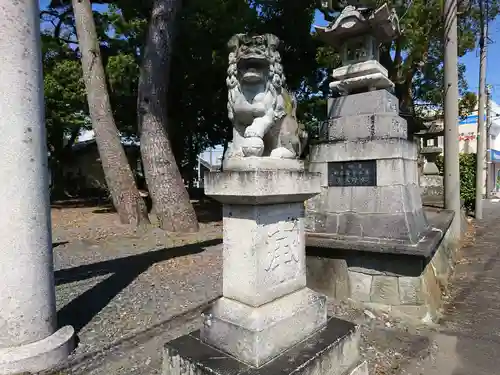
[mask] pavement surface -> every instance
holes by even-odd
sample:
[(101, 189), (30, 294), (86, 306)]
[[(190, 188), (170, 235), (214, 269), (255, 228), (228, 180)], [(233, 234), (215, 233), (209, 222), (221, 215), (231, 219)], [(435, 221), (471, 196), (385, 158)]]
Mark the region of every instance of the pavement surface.
[(445, 310), (444, 318), (436, 332), (427, 336), (432, 340), (430, 354), (422, 358), (416, 358), (410, 361), (401, 373), (407, 375), (483, 375), (500, 374), (500, 203), (496, 201), (485, 201), (483, 220), (476, 221), (476, 242), (462, 250), (463, 257), (456, 267), (451, 290)]

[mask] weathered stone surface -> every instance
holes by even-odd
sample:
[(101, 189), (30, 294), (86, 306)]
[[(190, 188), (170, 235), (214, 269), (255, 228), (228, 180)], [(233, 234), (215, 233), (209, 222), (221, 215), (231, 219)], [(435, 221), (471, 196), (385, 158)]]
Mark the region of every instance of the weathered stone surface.
[[(337, 186), (333, 187), (330, 187), (320, 194), (324, 197), (322, 202), (322, 206), (317, 208), (327, 213), (340, 213), (350, 211), (352, 210), (352, 197), (353, 187), (349, 186)], [(373, 188), (364, 186), (362, 190), (369, 189), (370, 192)]]
[[(354, 241), (358, 240), (373, 241), (388, 240), (414, 244), (419, 243), (421, 234), (428, 230), (428, 225), (422, 210), (416, 212), (384, 213), (353, 213), (353, 211), (347, 211), (336, 213), (328, 213), (308, 212), (308, 226), (307, 230), (314, 233), (323, 233), (341, 236), (345, 236), (347, 240)], [(311, 243), (312, 247), (317, 245)], [(310, 239), (313, 234), (309, 234)]]
[(370, 115), (374, 113), (398, 113), (399, 107), (399, 103), (397, 97), (385, 90), (377, 90), (375, 91), (367, 92), (336, 98), (332, 98), (328, 99), (328, 118), (336, 118), (344, 116), (351, 116), (367, 114)]
[(421, 277), (399, 277), (398, 282), (400, 301), (401, 304), (408, 304), (419, 305), (424, 302), (423, 295), (422, 285), (422, 281)]
[(412, 160), (404, 160), (403, 163), (404, 163), (404, 167), (405, 179), (406, 184), (413, 184), (418, 185), (419, 183), (419, 177), (418, 166), (416, 162)]
[(431, 162), (429, 161), (425, 163), (423, 169), (423, 174), (426, 175), (432, 175), (436, 176), (440, 174), (439, 169), (436, 164), (435, 162)]
[(396, 138), (407, 139), (408, 135), (407, 130), (407, 122), (396, 113), (386, 113), (376, 114), (368, 114), (353, 116), (348, 116), (331, 119), (328, 122), (328, 131), (327, 140), (332, 141), (358, 140), (365, 139), (388, 138)]
[(356, 63), (342, 66), (333, 70), (331, 77), (337, 80), (340, 80), (346, 78), (367, 75), (365, 74), (381, 73), (388, 77), (388, 72), (386, 68), (381, 65), (377, 60), (370, 60)]
[(371, 302), (364, 302), (359, 304), (358, 308), (364, 308), (362, 307), (369, 309), (373, 311), (380, 312), (388, 314), (390, 314), (392, 310), (392, 306), (387, 304)]
[(251, 156), (247, 157), (231, 157), (224, 161), (224, 171), (244, 171), (269, 170), (282, 169), (292, 171), (304, 171), (304, 161), (297, 159), (288, 159), (273, 157), (260, 157)]
[(199, 338), (198, 332), (180, 337), (168, 343), (164, 346), (162, 375), (236, 375), (316, 375), (320, 374), (339, 375), (368, 375), (360, 359), (359, 347), (360, 343), (360, 335), (358, 329), (354, 324), (335, 318), (331, 318), (325, 328), (259, 368), (255, 368), (237, 360), (229, 355), (203, 343)]
[(390, 313), (394, 316), (410, 317), (414, 319), (422, 319), (427, 316), (428, 311), (428, 307), (424, 304), (420, 305), (396, 305), (391, 307), (391, 311)]
[(338, 215), (338, 229), (337, 233), (348, 236), (354, 236), (359, 237), (363, 236), (363, 217), (355, 213), (349, 212), (345, 212)]
[(442, 303), (442, 295), (440, 286), (438, 278), (435, 275), (434, 270), (431, 264), (428, 264), (422, 276), (425, 303), (429, 306), (429, 310), (434, 316), (440, 308)]
[(341, 259), (325, 257), (321, 257), (312, 255), (306, 257), (307, 273), (307, 286), (312, 289), (328, 296), (328, 297), (340, 300), (344, 300), (350, 297), (350, 287), (347, 263), (345, 259)]
[(320, 178), (318, 174), (294, 170), (285, 170), (276, 169), (272, 170), (258, 170), (226, 172), (207, 172), (205, 175), (205, 194), (225, 204), (240, 204), (253, 205), (295, 202), (302, 202), (320, 192)]
[(334, 230), (333, 234), (337, 232), (337, 214), (328, 214), (321, 212), (308, 211), (306, 218), (305, 227), (308, 232), (317, 233), (328, 233)]
[(420, 185), (425, 188), (436, 187), (443, 187), (443, 176), (435, 175), (422, 175), (420, 181)]
[(257, 367), (267, 362), (295, 344), (303, 340), (324, 326), (327, 322), (326, 309), (326, 297), (306, 288), (305, 288), (277, 299), (258, 308), (252, 307), (224, 297), (216, 301), (205, 314), (206, 318), (201, 334), (202, 341), (214, 347), (224, 351), (244, 362)]
[[(351, 198), (350, 201), (350, 206), (348, 211), (359, 213), (370, 213), (377, 212), (377, 207), (379, 206), (381, 195), (380, 188), (376, 186), (375, 187), (363, 186), (352, 186), (350, 187), (346, 187), (350, 189), (350, 193), (347, 195)], [(332, 204), (329, 207), (330, 212), (336, 212)], [(328, 193), (330, 194), (332, 189), (330, 189)], [(332, 201), (329, 202), (333, 203)]]
[(370, 91), (386, 89), (386, 90), (390, 90), (394, 88), (394, 84), (387, 76), (382, 73), (374, 73), (366, 75), (348, 78), (343, 79), (339, 81), (332, 81), (329, 85), (330, 89), (337, 91), (343, 92), (350, 93), (366, 89), (370, 90)]
[[(291, 96), (283, 86), (285, 82), (285, 76), (281, 74), (281, 79), (274, 79), (265, 70), (269, 68), (276, 72), (283, 72), (279, 51), (270, 45), (276, 45), (280, 40), (272, 34), (254, 36), (247, 34), (236, 34), (228, 41), (231, 46), (228, 58), (228, 76), (226, 81), (229, 94), (228, 98), (228, 116), (233, 124), (233, 135), (231, 144), (228, 148), (223, 162), (225, 171), (235, 168), (239, 170), (245, 167), (245, 162), (239, 165), (242, 158), (254, 156), (275, 157), (281, 159), (295, 159), (299, 157), (304, 147), (306, 138), (294, 115), (295, 109), (295, 101), (291, 100), (293, 108), (286, 108), (285, 102)], [(254, 66), (250, 71), (244, 67), (252, 61), (256, 54), (268, 64)], [(252, 95), (252, 100), (248, 99), (249, 91)], [(236, 164), (231, 163), (231, 159), (236, 159)], [(251, 47), (247, 48), (250, 43)]]
[(441, 280), (447, 280), (448, 276), (451, 269), (450, 262), (450, 258), (451, 254), (447, 254), (444, 248), (445, 243), (441, 245), (436, 252), (432, 258), (431, 263), (434, 269), (436, 276)]
[(223, 292), (224, 296), (252, 306), (259, 306), (285, 294), (301, 289), (306, 285), (305, 266), (305, 253), (303, 208), (303, 203), (286, 203), (288, 204), (255, 206), (243, 205), (223, 205), (223, 237), (224, 245)]
[(422, 199), (420, 193), (420, 189), (417, 183), (413, 184), (408, 184), (406, 187), (407, 193), (409, 198), (408, 207), (407, 211), (413, 211), (422, 210)]
[[(450, 236), (448, 229), (452, 215), (445, 214), (448, 211), (428, 209), (431, 219), (430, 224), (443, 229), (437, 229), (426, 232), (426, 238), (434, 233), (437, 237), (432, 250), (423, 254), (416, 253), (396, 254), (385, 253), (383, 245), (374, 242), (374, 247), (378, 246), (378, 250), (370, 249), (363, 251), (359, 251), (360, 238), (346, 237), (344, 241), (339, 241), (330, 249), (326, 248), (310, 251), (317, 257), (321, 257), (321, 253), (331, 251), (331, 257), (345, 259), (349, 273), (350, 289), (350, 298), (369, 308), (375, 308), (382, 311), (386, 311), (396, 316), (404, 315), (420, 319), (435, 319), (439, 314), (442, 302), (442, 289), (446, 286), (456, 250), (448, 240)], [(332, 285), (335, 281), (335, 275), (328, 276), (330, 284), (326, 276), (321, 280), (325, 285)], [(317, 267), (318, 271), (326, 275), (326, 272)], [(446, 272), (446, 277), (441, 277), (440, 272)], [(436, 262), (441, 262), (441, 266), (436, 266)], [(442, 230), (446, 232), (443, 238)], [(318, 260), (318, 264), (323, 264)]]
[(347, 212), (338, 215), (337, 233), (342, 235), (372, 238), (383, 238), (396, 240), (409, 241), (413, 243), (417, 242), (420, 234), (426, 227), (425, 218), (421, 212), (407, 212), (390, 214), (386, 213), (366, 214), (362, 214)]
[(0, 47), (2, 54), (0, 61), (1, 78), (0, 83), (0, 126), (2, 133), (0, 140), (0, 173), (2, 180), (0, 231), (0, 374), (34, 373), (52, 368), (67, 357), (74, 348), (74, 329), (68, 325), (58, 329), (54, 276), (49, 189), (49, 170), (47, 158), (47, 144), (44, 111), (44, 97), (39, 15), (39, 2), (29, 1), (3, 1), (1, 5), (0, 30)]
[(370, 293), (372, 284), (373, 276), (360, 273), (354, 272), (349, 271), (349, 278), (350, 284), (351, 298), (356, 301), (363, 302), (370, 302)]
[(316, 211), (322, 210), (327, 213), (342, 213), (347, 212), (359, 214), (388, 213), (401, 213), (412, 210), (412, 199), (405, 185), (394, 185), (390, 186), (354, 186), (332, 187), (322, 190), (321, 196), (324, 198), (315, 198), (316, 205), (310, 209)]
[(309, 172), (314, 173), (319, 173), (320, 175), (320, 184), (323, 188), (324, 187), (328, 186), (328, 164), (325, 162), (312, 162), (308, 163), (308, 168)]
[(333, 143), (325, 143), (315, 144), (311, 146), (310, 160), (316, 163), (320, 162), (341, 161), (372, 160), (400, 158), (411, 160), (417, 160), (417, 147), (415, 143), (411, 141), (400, 139), (374, 139), (372, 140), (365, 140), (349, 141)]
[[(432, 224), (425, 229), (417, 243), (413, 243), (409, 241), (386, 238), (352, 237), (344, 236), (337, 233), (338, 229), (338, 218), (339, 214), (328, 214), (316, 212), (308, 213), (308, 219), (315, 223), (317, 232), (307, 231), (306, 242), (307, 246), (320, 247), (334, 251), (341, 249), (352, 251), (365, 251), (371, 253), (401, 254), (427, 258), (432, 256), (441, 242), (444, 232), (448, 236), (450, 224), (454, 215), (454, 211), (425, 207), (427, 214), (430, 215)], [(455, 237), (450, 236), (454, 243), (456, 247)], [(464, 222), (466, 220), (461, 217)]]
[(408, 184), (417, 184), (418, 178), (418, 173), (416, 161), (406, 159), (396, 158), (389, 158), (387, 159), (381, 159), (377, 160), (377, 186), (407, 185)]
[(0, 348), (0, 374), (13, 374), (28, 373), (33, 373), (53, 367), (65, 360), (71, 353), (75, 346), (74, 337), (75, 333), (73, 327), (66, 326), (61, 328), (46, 338), (30, 343), (13, 347)]
[[(354, 57), (349, 56), (347, 49), (359, 46), (360, 41), (357, 37), (362, 36), (364, 41), (372, 41), (387, 42), (396, 38), (400, 33), (399, 18), (389, 6), (385, 4), (376, 8), (368, 15), (362, 10), (358, 1), (353, 2), (349, 1), (335, 20), (325, 27), (321, 26), (314, 26), (319, 37), (329, 45), (337, 47), (342, 47), (343, 55), (342, 60), (344, 64), (354, 61), (358, 61), (371, 60), (377, 56), (373, 50), (375, 48), (363, 47), (363, 55)], [(356, 44), (350, 43), (345, 43), (346, 40), (356, 42)]]
[(386, 276), (373, 276), (370, 301), (372, 302), (383, 303), (389, 305), (398, 305), (400, 301), (398, 283), (398, 278), (394, 277)]
[(347, 261), (349, 270), (350, 271), (372, 275), (396, 276), (415, 277), (419, 277), (424, 269), (424, 258), (417, 256), (411, 256), (395, 254), (378, 254), (363, 252), (353, 252), (348, 255)]
[(326, 186), (321, 188), (321, 193), (312, 197), (305, 201), (305, 206), (306, 210), (314, 212), (319, 210), (324, 206), (323, 201), (325, 197), (327, 190)]
[(391, 186), (378, 186), (377, 188), (378, 194), (377, 205), (375, 213), (386, 214), (399, 214), (404, 212), (409, 211), (408, 202), (409, 198), (404, 185), (393, 185)]

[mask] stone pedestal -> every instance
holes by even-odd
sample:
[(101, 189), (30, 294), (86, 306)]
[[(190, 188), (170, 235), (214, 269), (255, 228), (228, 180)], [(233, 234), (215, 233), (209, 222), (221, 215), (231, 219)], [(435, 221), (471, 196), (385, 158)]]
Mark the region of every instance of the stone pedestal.
[(438, 319), (442, 299), (440, 286), (445, 286), (454, 262), (456, 249), (451, 246), (447, 233), (453, 218), (453, 213), (446, 211), (424, 213), (418, 177), (417, 144), (409, 139), (406, 121), (398, 116), (398, 99), (386, 90), (377, 90), (329, 100), (329, 120), (322, 126), (319, 143), (311, 147), (309, 170), (321, 173), (321, 193), (306, 202), (308, 259), (308, 286), (338, 300), (345, 299), (361, 303), (368, 308), (380, 309), (395, 315), (407, 315), (427, 320)]
[(53, 271), (46, 137), (44, 122), (44, 106), (38, 2), (1, 0), (2, 16), (0, 20), (0, 48), (3, 52), (0, 58), (0, 126), (2, 134), (0, 138), (0, 173), (2, 184), (0, 203), (2, 210), (0, 217), (0, 374), (14, 374), (40, 371), (51, 367), (65, 358), (73, 348), (73, 330), (70, 326), (58, 329), (56, 319), (55, 289)]
[[(350, 323), (334, 320), (327, 326), (326, 296), (306, 288), (304, 201), (319, 192), (319, 176), (302, 170), (279, 169), (280, 165), (287, 165), (291, 162), (277, 159), (273, 169), (258, 168), (258, 160), (252, 161), (253, 169), (224, 172), (210, 172), (205, 175), (205, 191), (207, 195), (223, 203), (223, 296), (204, 313), (204, 324), (199, 333), (185, 336), (166, 345), (163, 374), (182, 374), (185, 370), (191, 373), (225, 373), (235, 366), (242, 372), (268, 372), (270, 368), (279, 373), (290, 373), (304, 366), (311, 372), (319, 362), (338, 364), (339, 358), (333, 352), (347, 348), (339, 348), (340, 343), (348, 342), (354, 348), (350, 359), (341, 358), (346, 362), (341, 373), (337, 368), (334, 373), (343, 374), (354, 369), (359, 363), (356, 327)], [(314, 352), (314, 356), (290, 362), (286, 353), (291, 350), (306, 350)], [(312, 340), (308, 347), (303, 345), (304, 340)], [(268, 165), (270, 160), (263, 160), (263, 165)], [(345, 329), (334, 327), (341, 323)], [(359, 370), (353, 374), (365, 374)]]
[(443, 176), (439, 176), (439, 170), (436, 164), (437, 156), (442, 153), (442, 148), (435, 146), (424, 146), (420, 152), (425, 157), (425, 162), (422, 175), (420, 181), (421, 190), (422, 194), (422, 198), (425, 203), (439, 203), (443, 202), (444, 196)]
[(379, 242), (381, 239), (416, 245), (428, 228), (428, 224), (423, 212), (418, 182), (417, 159), (417, 144), (408, 139), (407, 122), (398, 115), (398, 99), (386, 90), (377, 90), (329, 100), (330, 120), (323, 126), (320, 143), (311, 148), (309, 170), (322, 173), (322, 193), (310, 199), (307, 204), (308, 230), (312, 234), (329, 234), (341, 239), (372, 241)]

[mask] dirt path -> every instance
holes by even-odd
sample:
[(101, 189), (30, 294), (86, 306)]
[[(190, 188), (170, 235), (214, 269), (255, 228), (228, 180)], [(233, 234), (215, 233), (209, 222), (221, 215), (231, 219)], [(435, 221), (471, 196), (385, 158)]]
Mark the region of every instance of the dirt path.
[[(55, 272), (59, 324), (72, 324), (77, 331), (80, 342), (70, 360), (58, 370), (57, 374), (103, 374), (110, 375), (133, 374), (153, 375), (160, 374), (162, 345), (166, 342), (198, 328), (201, 322), (200, 315), (202, 308), (221, 294), (221, 222), (210, 218), (220, 218), (220, 211), (213, 207), (204, 208), (200, 233), (193, 234), (170, 234), (157, 229), (138, 231), (119, 224), (115, 213), (94, 207), (56, 209), (52, 211), (53, 225)], [(329, 301), (330, 314), (361, 324), (363, 340), (362, 354), (368, 361), (373, 375), (398, 374), (401, 363), (411, 358), (428, 355), (431, 342), (423, 329), (399, 321), (395, 321), (384, 315), (376, 316), (354, 309), (347, 304)]]

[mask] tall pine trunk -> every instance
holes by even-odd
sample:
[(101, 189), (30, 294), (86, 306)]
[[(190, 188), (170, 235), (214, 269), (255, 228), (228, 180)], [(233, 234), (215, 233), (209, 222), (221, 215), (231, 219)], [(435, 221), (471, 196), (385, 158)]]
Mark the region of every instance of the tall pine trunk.
[(141, 153), (146, 180), (156, 214), (162, 229), (174, 232), (191, 232), (199, 229), (196, 215), (183, 182), (168, 136), (167, 95), (169, 80), (172, 46), (174, 37), (176, 13), (181, 9), (181, 0), (155, 0), (153, 6), (139, 80), (138, 97), (138, 121), (140, 132)]
[(121, 142), (120, 136), (114, 121), (106, 83), (106, 79), (101, 57), (90, 0), (72, 0), (80, 52), (90, 114), (105, 177), (113, 202), (122, 223), (139, 225), (144, 224), (149, 224), (149, 220), (146, 206), (138, 191), (137, 186)]

